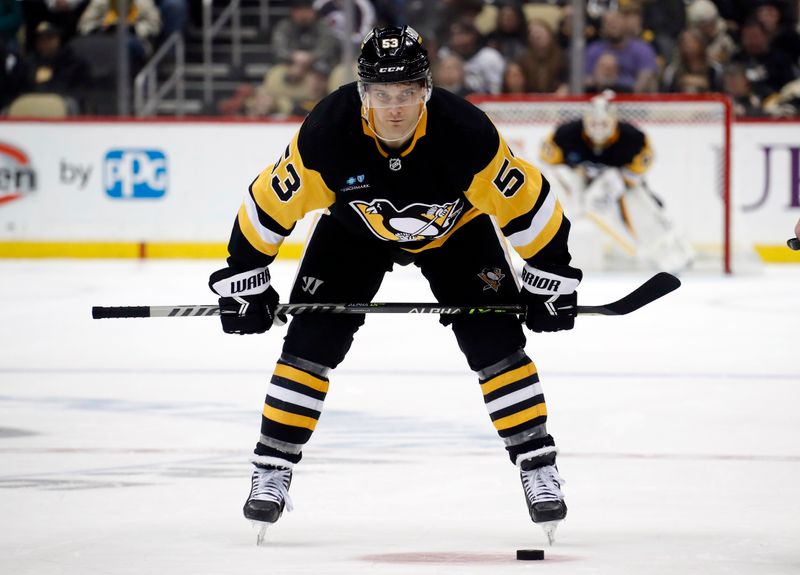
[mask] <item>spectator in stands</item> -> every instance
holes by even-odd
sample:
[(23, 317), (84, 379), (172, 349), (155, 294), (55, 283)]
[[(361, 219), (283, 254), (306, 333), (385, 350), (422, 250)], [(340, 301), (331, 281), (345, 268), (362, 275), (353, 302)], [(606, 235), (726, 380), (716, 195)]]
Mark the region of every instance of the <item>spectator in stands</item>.
[(66, 44), (76, 34), (78, 21), (88, 4), (88, 0), (25, 0), (20, 3), (24, 12), (25, 28), (25, 43), (26, 53), (31, 53), (35, 49), (36, 33), (36, 28), (41, 21), (49, 21), (61, 31), (62, 42)]
[(652, 31), (654, 37), (651, 41), (657, 53), (666, 57), (673, 53), (677, 37), (686, 26), (686, 2), (682, 0), (642, 0), (641, 4), (643, 25), (644, 29)]
[[(254, 98), (255, 88), (252, 84), (241, 84), (234, 89), (234, 93), (218, 102), (217, 107), (217, 111), (220, 115), (227, 116), (239, 116), (244, 114), (246, 100)], [(273, 109), (273, 103), (270, 99), (269, 93), (264, 95), (268, 97), (268, 102), (261, 104), (262, 113), (256, 114), (259, 116), (265, 116), (271, 114)]]
[(23, 23), (23, 13), (21, 7), (21, 3), (17, 0), (0, 0), (0, 45), (9, 51), (19, 53), (19, 47), (17, 39), (17, 35)]
[(499, 94), (505, 62), (503, 58), (497, 50), (483, 45), (483, 39), (474, 24), (467, 22), (456, 22), (450, 25), (447, 43), (439, 52), (439, 58), (455, 53), (464, 59), (465, 84), (472, 92)]
[(601, 34), (601, 39), (591, 43), (587, 49), (585, 69), (587, 75), (591, 74), (599, 57), (606, 52), (612, 52), (618, 60), (620, 73), (620, 83), (635, 92), (647, 92), (652, 91), (656, 88), (658, 67), (654, 50), (646, 43), (636, 38), (629, 37), (625, 31), (625, 25), (622, 15), (617, 11), (607, 11), (603, 16)]
[(305, 116), (313, 107), (327, 92), (327, 80), (330, 71), (324, 61), (315, 61), (312, 52), (298, 50), (293, 52), (289, 64), (276, 64), (266, 74), (263, 83), (257, 88), (254, 97), (255, 101), (245, 104), (249, 107), (248, 115), (255, 115), (254, 108), (262, 105), (265, 100), (264, 93), (268, 94), (274, 108), (273, 114), (278, 114), (286, 116)]
[(68, 45), (62, 45), (61, 33), (57, 28), (48, 22), (41, 22), (37, 27), (36, 32), (35, 51), (26, 58), (26, 65), (28, 76), (28, 90), (35, 92), (44, 92), (55, 93), (72, 98), (80, 107), (84, 104), (81, 92), (88, 87), (90, 80), (89, 64), (75, 54)]
[(27, 90), (27, 81), (24, 63), (15, 53), (9, 51), (4, 45), (0, 44), (0, 113), (18, 96)]
[(159, 43), (163, 42), (176, 32), (185, 33), (189, 18), (189, 14), (190, 8), (188, 0), (156, 0), (156, 4), (161, 16), (162, 26)]
[(723, 92), (730, 97), (732, 101), (734, 114), (737, 116), (759, 116), (763, 115), (761, 99), (754, 92), (747, 77), (745, 68), (741, 64), (731, 63), (724, 68), (723, 77)]
[(703, 36), (706, 44), (709, 57), (713, 62), (723, 65), (728, 62), (736, 50), (736, 44), (728, 32), (728, 27), (726, 23), (721, 17), (716, 5), (710, 0), (695, 0), (687, 7), (687, 14), (688, 26), (698, 30)]
[(762, 100), (771, 94), (779, 91), (787, 83), (795, 78), (792, 63), (788, 55), (777, 49), (770, 50), (769, 39), (763, 25), (759, 21), (752, 19), (744, 23), (741, 29), (741, 49), (733, 56), (732, 61), (741, 64), (744, 68), (753, 90)]
[(523, 68), (517, 61), (509, 61), (506, 66), (503, 75), (503, 79), (501, 91), (502, 94), (524, 94), (528, 92), (528, 81)]
[(780, 92), (769, 97), (763, 104), (764, 112), (768, 115), (774, 117), (796, 117), (800, 116), (800, 78), (790, 82), (783, 87)]
[[(341, 43), (346, 40), (347, 31), (346, 12), (344, 0), (315, 0), (312, 5), (319, 17), (329, 28)], [(376, 20), (375, 10), (370, 0), (353, 0), (354, 18), (352, 24), (353, 32), (349, 40), (354, 48), (358, 47), (363, 39), (374, 27)]]
[(645, 29), (643, 23), (643, 15), (641, 6), (638, 1), (630, 0), (620, 7), (620, 13), (622, 17), (624, 33), (628, 38), (641, 40), (647, 44), (652, 48), (654, 53), (658, 55), (659, 49), (655, 42), (656, 37), (654, 32), (649, 29)]
[(465, 97), (473, 92), (465, 84), (464, 60), (454, 52), (438, 58), (434, 65), (432, 73), (434, 85), (449, 91), (460, 96)]
[(696, 29), (687, 29), (681, 33), (677, 48), (670, 63), (665, 69), (662, 76), (662, 89), (667, 92), (699, 93), (716, 92), (720, 91), (722, 87), (722, 67), (709, 58), (703, 35)]
[(616, 56), (610, 52), (606, 52), (597, 59), (596, 63), (591, 75), (586, 81), (586, 92), (591, 94), (598, 93), (610, 90), (616, 93), (623, 93), (632, 91), (630, 87), (620, 83), (618, 62)]
[(534, 18), (528, 23), (528, 49), (518, 61), (527, 80), (527, 92), (543, 93), (564, 92), (566, 88), (567, 67), (564, 54), (557, 42), (554, 32), (544, 20)]
[[(129, 49), (133, 74), (144, 65), (151, 54), (156, 40), (161, 30), (161, 16), (153, 0), (129, 0), (128, 7), (128, 12), (125, 18), (129, 26)], [(79, 33), (83, 35), (114, 33), (119, 22), (118, 0), (90, 0), (78, 23)]]
[(793, 65), (797, 66), (800, 60), (800, 34), (789, 23), (786, 13), (786, 4), (780, 0), (758, 0), (754, 16), (762, 25), (768, 37), (771, 49), (780, 50), (788, 55)]
[(508, 61), (517, 59), (524, 53), (527, 47), (527, 22), (523, 11), (518, 1), (514, 0), (502, 0), (494, 4), (498, 7), (495, 29), (487, 36), (486, 41), (487, 46), (494, 48)]
[(277, 23), (272, 34), (271, 49), (277, 61), (283, 63), (289, 63), (292, 59), (292, 54), (296, 51), (310, 52), (314, 61), (323, 61), (331, 68), (337, 64), (340, 58), (340, 43), (327, 26), (320, 20), (311, 0), (291, 0), (290, 5), (289, 17), (283, 19)]

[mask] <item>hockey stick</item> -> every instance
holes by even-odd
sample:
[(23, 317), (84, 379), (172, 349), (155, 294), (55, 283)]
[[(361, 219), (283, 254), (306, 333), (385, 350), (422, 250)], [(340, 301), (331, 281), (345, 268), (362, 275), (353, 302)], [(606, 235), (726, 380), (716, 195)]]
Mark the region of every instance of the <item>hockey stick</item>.
[(800, 250), (800, 240), (797, 239), (799, 238), (789, 238), (791, 239), (787, 240), (787, 244), (789, 248), (795, 251)]
[[(471, 315), (489, 314), (493, 313), (516, 314), (525, 313), (524, 305), (507, 304), (476, 306), (462, 306), (432, 303), (389, 303), (373, 302), (360, 304), (354, 303), (299, 303), (279, 304), (276, 309), (277, 314), (328, 313), (361, 314), (368, 313), (466, 314)], [(582, 315), (626, 315), (677, 289), (682, 284), (678, 278), (666, 272), (661, 272), (652, 277), (633, 291), (619, 300), (608, 304), (593, 306), (577, 306), (577, 314)], [(177, 305), (175, 306), (154, 306), (92, 307), (92, 319), (117, 318), (180, 317), (219, 316), (219, 307), (215, 305)]]

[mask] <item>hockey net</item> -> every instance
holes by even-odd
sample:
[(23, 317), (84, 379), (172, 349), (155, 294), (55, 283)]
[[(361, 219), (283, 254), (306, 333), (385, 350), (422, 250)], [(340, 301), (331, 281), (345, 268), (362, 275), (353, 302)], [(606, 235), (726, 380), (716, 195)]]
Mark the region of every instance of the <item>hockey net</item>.
[[(722, 95), (661, 95), (618, 95), (612, 100), (620, 119), (634, 124), (647, 135), (654, 153), (654, 162), (645, 177), (648, 187), (663, 201), (665, 212), (696, 253), (692, 270), (744, 271), (754, 265), (755, 253), (734, 243), (731, 203), (731, 113), (729, 101)], [(491, 118), (514, 152), (540, 168), (547, 177), (550, 168), (538, 159), (542, 142), (561, 123), (582, 117), (591, 97), (575, 96), (562, 97), (527, 95), (523, 96), (492, 96), (473, 99)], [(600, 269), (635, 269), (643, 265), (621, 254), (610, 241), (596, 230), (590, 231), (574, 221), (570, 249), (579, 257), (601, 246), (600, 260), (594, 256), (586, 259)]]

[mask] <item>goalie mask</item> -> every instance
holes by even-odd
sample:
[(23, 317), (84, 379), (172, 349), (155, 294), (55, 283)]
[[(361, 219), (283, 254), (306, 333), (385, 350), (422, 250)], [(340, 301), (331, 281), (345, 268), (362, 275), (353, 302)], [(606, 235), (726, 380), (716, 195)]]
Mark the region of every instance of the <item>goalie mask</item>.
[[(432, 82), (429, 59), (420, 35), (410, 26), (377, 28), (368, 34), (362, 43), (358, 64), (358, 89), (362, 104), (364, 117), (370, 128), (383, 140), (388, 142), (402, 140), (412, 133), (421, 118), (432, 91)], [(409, 108), (415, 115), (416, 121), (408, 132), (399, 137), (390, 138), (380, 134), (373, 124), (372, 111), (390, 108)]]
[(617, 131), (618, 122), (616, 112), (610, 101), (613, 93), (604, 92), (604, 93), (591, 99), (589, 110), (583, 115), (583, 131), (595, 147), (601, 147), (607, 143)]

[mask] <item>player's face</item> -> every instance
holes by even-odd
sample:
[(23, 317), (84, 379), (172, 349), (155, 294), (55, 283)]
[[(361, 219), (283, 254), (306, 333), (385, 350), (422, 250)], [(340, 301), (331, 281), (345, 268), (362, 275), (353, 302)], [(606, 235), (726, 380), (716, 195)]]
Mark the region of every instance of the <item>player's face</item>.
[(411, 131), (419, 119), (425, 95), (425, 87), (417, 83), (393, 83), (389, 84), (371, 84), (367, 88), (368, 105), (374, 116), (375, 127), (381, 137), (390, 140), (402, 138)]
[(604, 144), (613, 136), (617, 123), (613, 116), (605, 114), (587, 114), (584, 118), (584, 131), (591, 141), (596, 145), (600, 145)]

